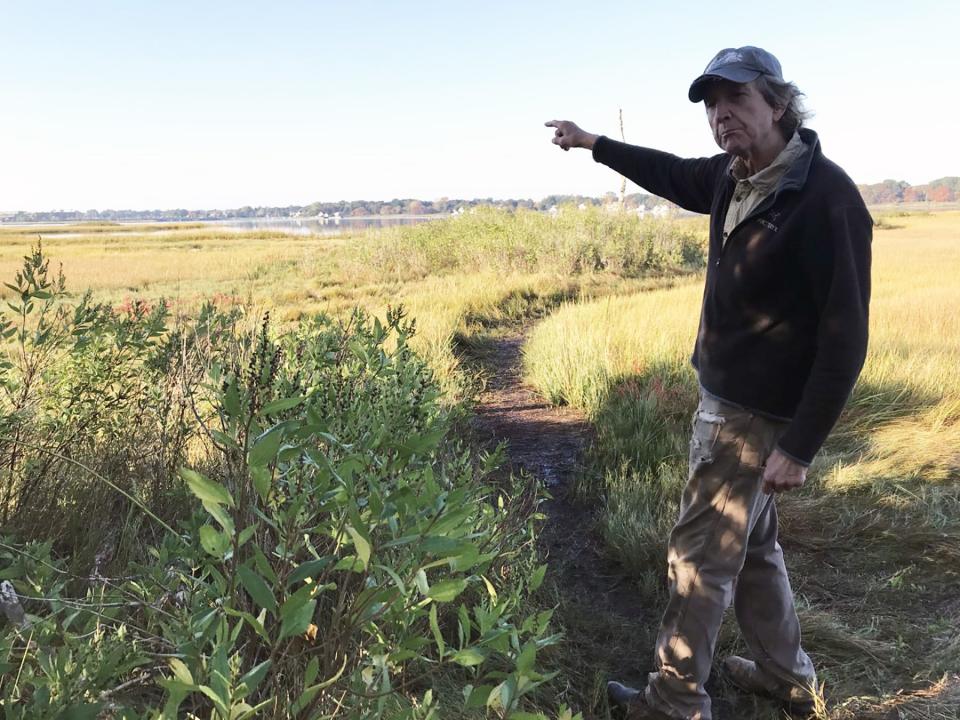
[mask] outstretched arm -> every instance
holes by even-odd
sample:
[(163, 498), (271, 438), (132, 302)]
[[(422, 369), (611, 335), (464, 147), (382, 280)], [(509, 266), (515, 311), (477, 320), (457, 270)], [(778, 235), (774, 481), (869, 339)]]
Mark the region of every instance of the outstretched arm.
[(556, 129), (551, 142), (566, 151), (574, 147), (590, 149), (595, 160), (604, 164), (654, 194), (667, 199), (690, 211), (709, 214), (716, 186), (730, 160), (730, 156), (721, 154), (710, 158), (685, 159), (660, 151), (615, 141), (607, 137), (586, 132), (570, 121), (552, 120), (544, 124)]

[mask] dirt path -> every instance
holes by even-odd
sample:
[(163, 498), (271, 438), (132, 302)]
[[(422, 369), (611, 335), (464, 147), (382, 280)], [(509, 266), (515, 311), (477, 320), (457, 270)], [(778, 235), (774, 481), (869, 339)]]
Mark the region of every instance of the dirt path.
[(643, 605), (633, 582), (618, 565), (603, 554), (604, 543), (595, 526), (596, 509), (588, 507), (577, 498), (572, 486), (591, 438), (591, 428), (585, 418), (573, 409), (554, 407), (522, 382), (522, 347), (528, 333), (520, 331), (493, 341), (489, 350), (479, 359), (490, 380), (476, 407), (476, 429), (481, 439), (493, 445), (506, 440), (511, 470), (528, 472), (542, 481), (552, 496), (543, 509), (548, 519), (541, 535), (542, 548), (548, 559), (559, 596), (559, 619), (574, 652), (567, 652), (565, 672), (577, 689), (566, 702), (583, 710), (585, 717), (598, 717), (590, 709), (603, 714), (605, 680), (614, 677), (636, 685), (645, 684), (643, 669), (652, 659), (652, 634), (658, 620), (658, 611)]
[[(549, 659), (569, 682), (562, 696), (551, 699), (582, 711), (585, 718), (611, 718), (605, 699), (605, 681), (615, 678), (638, 688), (646, 684), (646, 671), (653, 666), (652, 653), (661, 607), (645, 605), (640, 598), (651, 597), (650, 587), (642, 592), (635, 579), (608, 557), (597, 519), (599, 510), (579, 498), (573, 485), (582, 468), (591, 442), (591, 426), (582, 415), (571, 409), (554, 407), (522, 382), (522, 348), (531, 327), (494, 339), (487, 339), (474, 357), (490, 379), (476, 406), (475, 429), (481, 440), (493, 445), (506, 441), (511, 471), (528, 473), (544, 483), (552, 497), (542, 508), (548, 519), (540, 535), (541, 548), (550, 564), (549, 576), (556, 586), (556, 596), (548, 601), (558, 606), (554, 621), (566, 636), (561, 655)], [(742, 720), (780, 717), (775, 703), (741, 695), (714, 675), (706, 686), (713, 699), (714, 720)], [(958, 675), (935, 685), (881, 704), (864, 706), (863, 718), (893, 717), (895, 706), (915, 704), (920, 714), (928, 695), (956, 695)], [(817, 578), (818, 570), (795, 574), (800, 580)], [(792, 549), (795, 565), (803, 559), (802, 547)], [(836, 598), (826, 596), (821, 604), (828, 609)], [(852, 596), (861, 597), (859, 587)], [(956, 615), (948, 609), (944, 617)]]

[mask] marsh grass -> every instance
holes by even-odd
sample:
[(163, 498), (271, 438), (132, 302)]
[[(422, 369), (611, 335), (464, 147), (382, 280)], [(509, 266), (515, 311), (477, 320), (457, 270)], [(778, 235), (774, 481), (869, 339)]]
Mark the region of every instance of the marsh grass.
[[(899, 216), (875, 234), (870, 349), (861, 378), (835, 431), (811, 468), (807, 489), (781, 498), (782, 536), (802, 610), (807, 648), (814, 656), (833, 699), (875, 695), (873, 708), (891, 704), (897, 691), (919, 689), (960, 668), (960, 624), (954, 599), (960, 591), (960, 384), (956, 383), (960, 352), (960, 213)], [(656, 602), (663, 590), (651, 578), (663, 577), (666, 533), (675, 518), (677, 493), (684, 482), (689, 419), (696, 401), (696, 380), (688, 359), (695, 337), (702, 283), (693, 281), (670, 289), (566, 305), (536, 329), (526, 350), (526, 377), (552, 401), (580, 406), (598, 425), (593, 469), (581, 481), (581, 493), (602, 503), (602, 526), (609, 548)], [(904, 717), (948, 717), (945, 705), (922, 704), (924, 710), (904, 710)], [(719, 654), (739, 647), (734, 632), (726, 633)], [(835, 717), (848, 717), (850, 703), (833, 709)]]
[[(566, 208), (556, 217), (530, 212), (512, 213), (488, 209), (453, 219), (337, 237), (300, 236), (273, 231), (244, 231), (197, 223), (134, 225), (89, 224), (0, 229), (0, 276), (11, 277), (33, 245), (42, 241), (44, 252), (69, 278), (68, 290), (78, 294), (90, 290), (95, 301), (124, 307), (137, 299), (167, 302), (174, 313), (189, 315), (210, 298), (220, 306), (237, 306), (253, 316), (269, 310), (278, 321), (292, 324), (319, 312), (345, 318), (357, 307), (382, 316), (389, 306), (404, 304), (416, 319), (418, 332), (410, 343), (429, 360), (445, 389), (455, 398), (463, 398), (473, 385), (457, 351), (457, 340), (464, 340), (493, 325), (516, 320), (555, 305), (561, 297), (604, 295), (621, 285), (629, 287), (652, 276), (665, 277), (700, 266), (705, 238), (702, 221), (653, 221), (620, 214)], [(0, 298), (9, 296), (9, 290), (0, 287)]]
[(76, 223), (17, 225), (0, 225), (0, 237), (37, 234), (50, 235), (64, 234), (131, 233), (163, 231), (175, 231), (192, 230), (211, 226), (207, 224), (198, 222), (162, 223), (143, 223), (133, 224), (103, 221), (91, 221)]
[(601, 208), (565, 206), (554, 215), (523, 210), (508, 212), (487, 208), (443, 222), (432, 222), (409, 227), (388, 228), (373, 234), (356, 257), (366, 270), (383, 276), (404, 279), (459, 272), (493, 271), (513, 273), (548, 272), (574, 276), (596, 272), (609, 272), (621, 277), (638, 277), (654, 272), (663, 273), (702, 265), (705, 251), (705, 226), (701, 220), (641, 219), (632, 214), (606, 211)]

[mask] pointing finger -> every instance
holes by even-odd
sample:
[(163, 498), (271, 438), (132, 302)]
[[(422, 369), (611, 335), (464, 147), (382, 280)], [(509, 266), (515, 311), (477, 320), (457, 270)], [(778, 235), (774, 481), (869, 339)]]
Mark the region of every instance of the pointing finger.
[(546, 127), (557, 127), (559, 123), (560, 122), (556, 120), (552, 120), (544, 123)]

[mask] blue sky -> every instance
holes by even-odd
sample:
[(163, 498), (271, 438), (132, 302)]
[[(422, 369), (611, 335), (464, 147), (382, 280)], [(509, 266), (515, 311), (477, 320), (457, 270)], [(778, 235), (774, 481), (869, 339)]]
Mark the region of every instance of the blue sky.
[(960, 175), (960, 50), (960, 2), (755, 2), (405, 2), (15, 2), (0, 0), (0, 210), (209, 207), (303, 204), (317, 200), (461, 197), (541, 197), (554, 193), (598, 194), (619, 188), (619, 178), (581, 152), (564, 153), (549, 143), (548, 118), (572, 119), (589, 131), (617, 135), (617, 109), (623, 107), (627, 141), (689, 155), (716, 153), (701, 106), (686, 101), (687, 85), (722, 46), (762, 45), (780, 57), (785, 76), (805, 90), (825, 152), (860, 183), (895, 178), (919, 184), (944, 175)]

